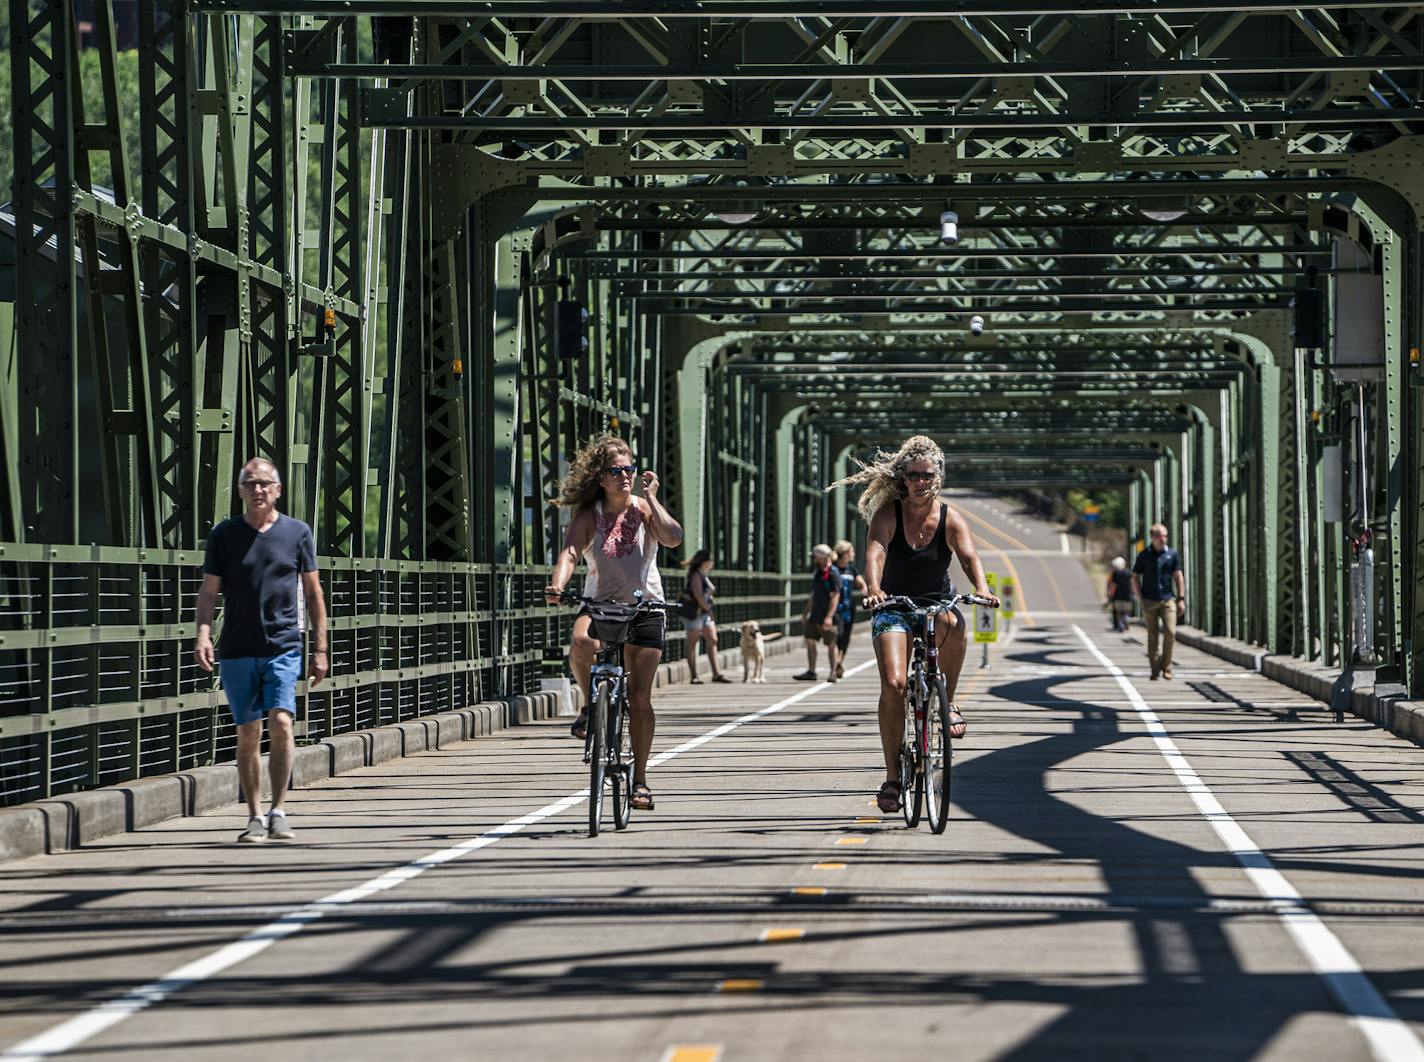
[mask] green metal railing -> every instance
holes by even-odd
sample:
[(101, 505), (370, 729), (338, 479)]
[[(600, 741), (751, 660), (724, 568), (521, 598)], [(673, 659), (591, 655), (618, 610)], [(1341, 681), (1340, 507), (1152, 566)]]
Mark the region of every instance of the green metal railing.
[[(201, 552), (2, 543), (0, 547), (0, 806), (232, 760), (236, 741), (219, 680), (199, 668), (191, 656)], [(330, 618), (331, 675), (317, 691), (300, 690), (299, 713), (308, 741), (536, 691), (543, 676), (560, 672), (575, 611), (543, 605), (547, 567), (326, 557), (319, 559)], [(723, 646), (736, 646), (739, 622), (754, 617), (773, 629), (791, 624), (790, 580), (781, 574), (724, 572), (718, 576)], [(681, 658), (686, 641), (674, 618), (666, 658)]]

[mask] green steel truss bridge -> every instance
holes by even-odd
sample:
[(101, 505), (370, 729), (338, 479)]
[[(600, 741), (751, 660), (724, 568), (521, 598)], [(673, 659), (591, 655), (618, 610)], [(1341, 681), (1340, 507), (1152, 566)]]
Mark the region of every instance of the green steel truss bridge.
[[(1195, 626), (1327, 665), (1375, 664), (1378, 678), (1424, 696), (1424, 365), (1424, 10), (1416, 3), (1285, 3), (1274, 0), (856, 0), (287, 0), (8, 0), (9, 190), (0, 237), (0, 800), (9, 804), (230, 757), (220, 693), (189, 658), (198, 562), (207, 528), (233, 511), (236, 469), (248, 454), (270, 455), (286, 473), (286, 509), (315, 527), (333, 614), (333, 680), (306, 702), (313, 737), (530, 691), (557, 663), (568, 621), (537, 596), (561, 532), (552, 496), (566, 455), (591, 433), (614, 426), (665, 479), (670, 506), (723, 569), (726, 628), (752, 615), (794, 632), (791, 580), (813, 541), (860, 531), (851, 497), (821, 491), (867, 449), (927, 431), (950, 453), (950, 483), (985, 490), (1116, 488), (1126, 494), (1133, 538), (1160, 517), (1184, 550)], [(944, 211), (958, 213), (959, 241), (940, 241)]]

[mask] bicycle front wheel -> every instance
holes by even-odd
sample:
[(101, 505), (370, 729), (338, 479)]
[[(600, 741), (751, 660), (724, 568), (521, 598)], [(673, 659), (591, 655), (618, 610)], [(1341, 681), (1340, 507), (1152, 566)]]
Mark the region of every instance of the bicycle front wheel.
[(588, 820), (588, 836), (597, 837), (602, 821), (605, 791), (607, 735), (607, 725), (612, 697), (611, 683), (602, 682), (595, 689), (587, 723), (590, 740), (590, 778)]
[(941, 676), (935, 682), (925, 716), (925, 749), (924, 772), (927, 816), (933, 833), (941, 834), (947, 826), (950, 797), (952, 754), (952, 741), (949, 734), (949, 703), (945, 679)]
[(919, 713), (916, 709), (917, 694), (911, 693), (907, 698), (905, 724), (901, 749), (900, 774), (902, 810), (906, 824), (912, 828), (918, 825), (921, 817), (924, 793), (922, 772), (920, 768), (919, 739), (916, 718)]
[(633, 763), (626, 705), (620, 701), (615, 707), (610, 729), (610, 747), (614, 753), (610, 767), (614, 823), (617, 830), (623, 830), (628, 826), (631, 812), (631, 782)]

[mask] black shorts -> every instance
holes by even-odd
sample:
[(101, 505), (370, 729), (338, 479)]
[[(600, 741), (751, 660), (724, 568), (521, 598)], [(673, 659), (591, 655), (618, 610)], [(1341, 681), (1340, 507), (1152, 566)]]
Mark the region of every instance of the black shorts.
[[(662, 651), (666, 648), (666, 614), (661, 611), (643, 611), (636, 613), (628, 629), (625, 645), (652, 648)], [(585, 607), (579, 611), (578, 616), (590, 615), (589, 609)], [(596, 630), (592, 624), (589, 632), (591, 637), (597, 638)]]

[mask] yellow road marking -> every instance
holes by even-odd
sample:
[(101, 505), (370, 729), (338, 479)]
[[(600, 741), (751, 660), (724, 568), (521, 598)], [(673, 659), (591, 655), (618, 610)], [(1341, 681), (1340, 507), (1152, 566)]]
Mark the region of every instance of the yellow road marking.
[(880, 817), (873, 817), (863, 816), (856, 819), (856, 824), (878, 824), (884, 820)]
[(760, 942), (782, 942), (803, 939), (805, 932), (803, 928), (795, 927), (774, 927), (763, 930), (759, 937)]
[(722, 1045), (672, 1045), (665, 1052), (659, 1062), (719, 1062), (722, 1051)]
[[(971, 519), (981, 524), (989, 530), (1007, 540), (1017, 548), (1025, 550), (1032, 554), (1037, 553), (1024, 542), (994, 526), (982, 518), (970, 512), (965, 507), (958, 510)], [(1037, 557), (1048, 579), (1050, 587), (1062, 611), (1068, 611), (1056, 581), (1043, 557)], [(1027, 614), (1028, 610), (1023, 595), (1023, 583), (1015, 570), (1012, 562), (1003, 550), (989, 547), (1000, 554), (1019, 587), (1020, 602), (1023, 602), (1019, 610)], [(1027, 617), (1028, 626), (1036, 626), (1031, 617)]]
[(757, 979), (729, 979), (719, 982), (716, 991), (721, 992), (753, 992), (761, 990), (764, 986), (764, 981)]
[(827, 888), (821, 887), (799, 886), (801, 887), (793, 887), (791, 891), (792, 895), (803, 896), (823, 896), (827, 894)]
[(864, 837), (841, 837), (834, 842), (835, 845), (841, 846), (862, 845), (866, 843), (868, 839)]
[(813, 865), (813, 869), (822, 870), (837, 870), (846, 868), (846, 864), (842, 862), (821, 862)]

